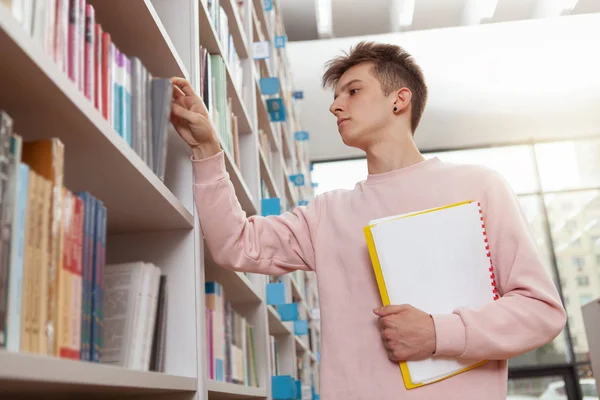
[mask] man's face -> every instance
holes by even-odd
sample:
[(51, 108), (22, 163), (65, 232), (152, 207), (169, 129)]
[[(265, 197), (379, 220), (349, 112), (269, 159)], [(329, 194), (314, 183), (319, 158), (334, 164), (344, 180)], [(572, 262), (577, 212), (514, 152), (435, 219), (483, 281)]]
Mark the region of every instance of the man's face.
[(393, 93), (388, 96), (384, 95), (379, 81), (371, 72), (373, 63), (362, 63), (347, 70), (340, 78), (335, 88), (334, 101), (330, 107), (330, 112), (337, 116), (338, 130), (345, 144), (349, 146), (365, 150), (377, 139), (377, 133), (392, 120), (393, 98)]

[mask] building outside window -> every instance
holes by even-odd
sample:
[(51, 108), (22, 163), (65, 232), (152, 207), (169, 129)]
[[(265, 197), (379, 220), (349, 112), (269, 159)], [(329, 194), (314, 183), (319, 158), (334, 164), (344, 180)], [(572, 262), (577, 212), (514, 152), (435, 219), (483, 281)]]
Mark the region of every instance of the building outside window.
[[(535, 397), (557, 395), (549, 398), (566, 399), (569, 389), (565, 383), (570, 375), (581, 393), (592, 393), (595, 383), (589, 363), (589, 351), (581, 311), (581, 305), (600, 297), (600, 255), (597, 250), (600, 245), (600, 165), (600, 139), (582, 140), (489, 148), (426, 153), (426, 158), (439, 157), (442, 161), (482, 165), (500, 172), (518, 196), (549, 273), (558, 284), (563, 297), (569, 321), (564, 331), (551, 343), (509, 361), (509, 368), (516, 376), (525, 371), (528, 378), (511, 378), (509, 386), (509, 397), (526, 396)], [(368, 173), (365, 159), (315, 163), (312, 178), (318, 183), (317, 194), (336, 189), (352, 189), (358, 181), (365, 179)], [(562, 375), (551, 376), (560, 366)], [(538, 378), (531, 378), (532, 371), (536, 371)], [(546, 364), (549, 371), (543, 371)]]

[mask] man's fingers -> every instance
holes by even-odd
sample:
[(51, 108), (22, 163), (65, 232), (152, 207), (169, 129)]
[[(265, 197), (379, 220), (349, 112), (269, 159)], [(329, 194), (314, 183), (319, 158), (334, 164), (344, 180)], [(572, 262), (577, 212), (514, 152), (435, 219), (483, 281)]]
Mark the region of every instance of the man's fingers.
[(191, 85), (186, 79), (179, 77), (170, 78), (176, 89), (178, 89), (187, 96), (196, 96), (196, 95)]
[(377, 315), (381, 317), (384, 317), (390, 315), (397, 314), (404, 311), (408, 310), (410, 307), (409, 305), (387, 305), (389, 306), (385, 306), (378, 308), (374, 309), (373, 312)]
[(187, 109), (176, 103), (172, 103), (172, 107), (171, 110), (173, 115), (180, 118), (185, 120), (188, 122), (193, 123), (197, 123), (199, 115)]

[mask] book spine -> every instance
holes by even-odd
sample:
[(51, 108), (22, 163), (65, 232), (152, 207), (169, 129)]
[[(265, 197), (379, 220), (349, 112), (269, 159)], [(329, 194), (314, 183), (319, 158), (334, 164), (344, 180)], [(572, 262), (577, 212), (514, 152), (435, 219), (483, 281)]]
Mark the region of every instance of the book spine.
[(96, 39), (95, 34), (95, 12), (92, 5), (88, 4), (86, 7), (85, 30), (85, 46), (84, 51), (85, 56), (84, 67), (85, 71), (84, 78), (85, 95), (90, 101), (95, 102), (95, 84), (94, 80), (95, 74), (95, 53), (96, 55), (95, 46)]
[(103, 95), (104, 95), (103, 82), (103, 30), (100, 24), (96, 23), (95, 26), (95, 40), (94, 44), (95, 48), (94, 76), (95, 106), (104, 117), (106, 118), (104, 110), (104, 104)]
[(20, 163), (19, 173), (17, 207), (16, 213), (17, 217), (15, 228), (14, 242), (14, 246), (11, 253), (11, 266), (9, 278), (8, 309), (8, 316), (7, 349), (11, 351), (18, 352), (20, 348), (21, 316), (21, 308), (23, 293), (23, 278), (24, 256), (26, 233), (26, 221), (28, 197), (29, 177), (29, 168), (27, 164)]
[(70, 351), (71, 350), (70, 358), (76, 359), (80, 359), (81, 353), (81, 345), (82, 303), (82, 277), (84, 218), (85, 208), (83, 200), (77, 196), (73, 196), (73, 205), (74, 211), (72, 222), (71, 241), (71, 287), (68, 289), (71, 290), (71, 305)]
[(489, 262), (489, 269), (492, 291), (494, 300), (498, 300), (500, 296), (499, 295), (499, 291), (497, 285), (491, 253), (486, 231), (482, 208), (480, 202), (477, 202), (480, 216), (480, 220), (482, 225), (482, 232), (484, 239), (485, 247), (487, 255)]
[(86, 8), (86, 0), (79, 0), (78, 12), (77, 21), (77, 40), (77, 47), (78, 75), (78, 86), (80, 91), (85, 93), (85, 64), (86, 42), (86, 17), (87, 13)]
[(101, 77), (102, 99), (102, 110), (104, 118), (112, 125), (113, 116), (111, 103), (112, 93), (112, 79), (111, 75), (112, 67), (112, 42), (110, 33), (106, 32), (102, 32)]
[(80, 4), (79, 0), (70, 0), (69, 3), (68, 36), (68, 70), (69, 78), (77, 85), (79, 85), (79, 77), (78, 70), (79, 66), (78, 57), (79, 57), (78, 50), (79, 50), (78, 45), (79, 42), (78, 37), (78, 32), (79, 4)]

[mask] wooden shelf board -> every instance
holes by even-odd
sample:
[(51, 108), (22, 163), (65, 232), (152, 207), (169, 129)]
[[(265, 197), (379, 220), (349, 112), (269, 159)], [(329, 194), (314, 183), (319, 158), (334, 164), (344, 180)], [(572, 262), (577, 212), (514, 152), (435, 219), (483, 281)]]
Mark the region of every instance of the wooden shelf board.
[(266, 158), (261, 146), (259, 146), (260, 171), (262, 177), (265, 182), (270, 193), (272, 197), (275, 197), (281, 199), (281, 196), (277, 187), (270, 168), (266, 160)]
[(205, 282), (214, 281), (222, 284), (226, 299), (232, 303), (258, 304), (263, 301), (260, 295), (255, 289), (254, 286), (247, 276), (243, 273), (229, 270), (216, 265), (214, 261), (207, 254), (205, 261)]
[(297, 352), (304, 353), (310, 353), (310, 349), (309, 349), (307, 344), (304, 341), (304, 340), (295, 335), (294, 337), (296, 345), (296, 348)]
[(0, 63), (0, 104), (15, 120), (14, 131), (22, 136), (25, 141), (57, 137), (65, 144), (65, 186), (73, 191), (87, 191), (104, 202), (108, 210), (108, 232), (112, 233), (189, 228), (193, 227), (193, 217), (191, 213), (117, 133), (69, 78), (21, 27), (4, 6), (0, 6), (0, 44), (3, 59), (12, 61)]
[(211, 380), (207, 380), (208, 398), (211, 400), (258, 399), (262, 399), (267, 397), (267, 392), (265, 388), (259, 388), (230, 383)]
[(281, 320), (279, 315), (273, 306), (269, 305), (267, 307), (268, 312), (269, 334), (274, 335), (292, 335), (291, 329)]
[(197, 387), (197, 378), (176, 376), (154, 372), (137, 371), (119, 367), (75, 360), (69, 360), (48, 356), (41, 356), (0, 351), (0, 396), (7, 394), (29, 395), (40, 394), (61, 394), (70, 396), (76, 394), (101, 394), (140, 395), (157, 394), (173, 392), (194, 392)]
[(271, 31), (271, 27), (267, 23), (265, 11), (263, 5), (263, 0), (253, 0), (253, 4), (255, 8), (257, 17), (263, 28), (264, 29), (263, 33), (264, 35), (266, 30), (266, 40), (273, 41), (273, 35)]
[(167, 77), (178, 76), (190, 79), (187, 71), (168, 34), (150, 0), (88, 0), (88, 3), (94, 6), (96, 13), (96, 21), (100, 23), (104, 31), (109, 33), (114, 44), (129, 57), (137, 56), (154, 77)]
[(199, 2), (200, 16), (200, 35), (201, 45), (207, 49), (210, 54), (219, 54), (224, 58), (227, 80), (227, 96), (232, 98), (232, 111), (238, 118), (238, 127), (240, 134), (248, 134), (252, 132), (252, 128), (247, 110), (242, 97), (238, 90), (234, 84), (233, 78), (230, 67), (226, 59), (226, 55), (220, 43), (215, 29), (207, 9), (203, 2)]
[(223, 149), (225, 157), (226, 169), (230, 176), (239, 202), (243, 210), (250, 216), (257, 214), (257, 207), (251, 194), (244, 180), (241, 172), (235, 163), (232, 155), (225, 149)]
[(282, 158), (281, 163), (284, 176), (284, 182), (285, 192), (288, 199), (295, 207), (298, 204), (297, 197), (292, 189), (292, 184), (289, 178), (290, 176), (282, 156)]
[(248, 49), (246, 35), (243, 30), (242, 23), (237, 5), (235, 3), (236, 0), (221, 0), (220, 4), (223, 8), (228, 16), (230, 24), (230, 32), (233, 37), (235, 47), (240, 59), (245, 59), (249, 57), (250, 52)]
[(305, 298), (304, 294), (300, 291), (300, 288), (298, 284), (295, 279), (295, 278), (291, 277), (290, 281), (291, 281), (292, 292), (292, 296), (294, 300), (297, 300), (304, 304), (307, 304)]

